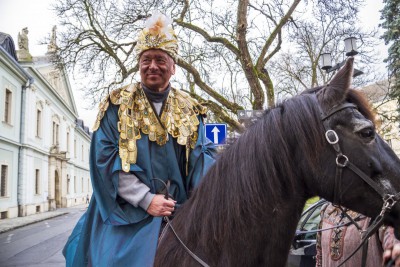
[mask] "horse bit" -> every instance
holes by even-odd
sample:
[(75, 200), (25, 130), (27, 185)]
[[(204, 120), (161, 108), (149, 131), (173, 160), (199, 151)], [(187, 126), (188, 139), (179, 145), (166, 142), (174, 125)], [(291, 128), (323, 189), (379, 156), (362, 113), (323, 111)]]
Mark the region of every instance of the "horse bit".
[(378, 186), (376, 182), (351, 162), (349, 160), (347, 156), (342, 153), (339, 143), (339, 138), (336, 132), (330, 128), (327, 119), (336, 113), (346, 108), (359, 109), (354, 103), (345, 103), (332, 108), (326, 116), (320, 107), (321, 118), (325, 131), (325, 137), (329, 144), (332, 146), (336, 153), (336, 174), (334, 183), (334, 203), (340, 204), (341, 197), (340, 196), (341, 190), (340, 186), (341, 184), (342, 172), (345, 167), (347, 167), (363, 180), (382, 197), (383, 205), (380, 214), (376, 217), (363, 234), (362, 239), (360, 244), (351, 255), (346, 258), (339, 266), (341, 266), (355, 254), (364, 244), (369, 238), (383, 223), (383, 217), (396, 203), (400, 198), (400, 192), (394, 195), (385, 193), (382, 188)]

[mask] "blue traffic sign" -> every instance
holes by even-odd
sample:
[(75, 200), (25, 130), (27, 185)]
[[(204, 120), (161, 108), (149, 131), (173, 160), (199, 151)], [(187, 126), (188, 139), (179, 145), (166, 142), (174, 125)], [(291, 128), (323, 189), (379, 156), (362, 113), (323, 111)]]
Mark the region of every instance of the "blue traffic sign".
[(209, 124), (205, 124), (205, 134), (207, 138), (211, 140), (214, 144), (218, 145), (222, 145), (226, 144), (227, 129), (227, 125), (226, 124), (208, 123)]

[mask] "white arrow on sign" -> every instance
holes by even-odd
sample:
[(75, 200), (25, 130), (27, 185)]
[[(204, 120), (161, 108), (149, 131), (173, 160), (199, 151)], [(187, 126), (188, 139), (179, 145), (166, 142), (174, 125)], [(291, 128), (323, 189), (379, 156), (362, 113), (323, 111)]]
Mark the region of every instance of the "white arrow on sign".
[(214, 144), (218, 144), (218, 134), (220, 131), (215, 125), (211, 132), (214, 133)]

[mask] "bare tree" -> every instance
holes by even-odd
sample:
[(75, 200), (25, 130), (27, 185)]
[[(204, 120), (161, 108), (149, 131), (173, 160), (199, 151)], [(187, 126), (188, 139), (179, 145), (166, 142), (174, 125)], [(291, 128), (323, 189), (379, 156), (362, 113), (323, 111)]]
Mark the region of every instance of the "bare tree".
[(365, 94), (368, 99), (371, 104), (372, 102), (372, 107), (376, 114), (377, 126), (377, 131), (384, 139), (388, 141), (391, 139), (399, 139), (398, 130), (398, 106), (397, 99), (391, 95), (391, 86), (390, 81), (387, 76), (386, 78), (371, 84), (362, 88), (363, 93)]
[[(289, 33), (288, 23), (295, 24), (300, 15), (300, 0), (232, 0), (222, 1), (206, 0), (202, 1), (194, 0), (167, 1), (151, 0), (140, 1), (126, 0), (113, 1), (101, 0), (60, 0), (55, 7), (62, 24), (61, 42), (58, 51), (59, 61), (75, 69), (75, 74), (91, 78), (84, 91), (96, 101), (109, 91), (134, 78), (138, 69), (134, 52), (135, 37), (143, 25), (143, 20), (151, 14), (153, 10), (159, 10), (173, 18), (175, 28), (180, 40), (180, 58), (177, 63), (183, 71), (179, 86), (207, 105), (216, 118), (227, 123), (235, 130), (241, 132), (244, 128), (236, 119), (237, 111), (244, 109), (261, 109), (275, 106), (275, 84), (272, 77), (274, 65), (272, 61), (281, 49), (284, 37)], [(362, 0), (338, 0), (322, 1), (305, 1), (305, 3), (321, 9), (321, 17), (330, 12), (337, 15), (345, 10), (347, 14), (355, 15), (357, 6)], [(312, 63), (314, 66), (319, 55), (317, 51)], [(303, 22), (298, 29), (306, 30)]]
[[(280, 99), (297, 94), (303, 90), (324, 84), (331, 78), (334, 72), (328, 73), (321, 69), (320, 62), (321, 54), (325, 52), (330, 52), (335, 64), (345, 60), (344, 39), (351, 36), (357, 37), (359, 45), (357, 59), (358, 65), (366, 75), (359, 76), (355, 81), (355, 86), (360, 86), (368, 84), (377, 79), (379, 72), (374, 68), (381, 60), (373, 50), (377, 43), (379, 37), (376, 30), (366, 31), (359, 27), (356, 27), (357, 21), (357, 6), (350, 8), (345, 6), (329, 7), (315, 3), (310, 10), (311, 15), (300, 17), (291, 23), (288, 32), (288, 34), (291, 46), (283, 49), (278, 57), (273, 60), (274, 71), (273, 75), (276, 86), (276, 91)], [(360, 5), (362, 1), (357, 1), (353, 3)]]

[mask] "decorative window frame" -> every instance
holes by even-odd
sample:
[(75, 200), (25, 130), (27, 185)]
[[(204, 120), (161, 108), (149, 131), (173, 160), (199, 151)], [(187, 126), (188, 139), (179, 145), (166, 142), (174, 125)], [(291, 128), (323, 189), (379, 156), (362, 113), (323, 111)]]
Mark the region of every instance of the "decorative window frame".
[(53, 114), (52, 119), (52, 145), (59, 145), (60, 133), (60, 122), (61, 120), (59, 115), (55, 114)]
[[(44, 106), (44, 102), (41, 100), (36, 102), (36, 111), (35, 133), (35, 137), (40, 138), (42, 138), (43, 130), (43, 119), (44, 115), (43, 114)], [(38, 114), (40, 110), (40, 118), (38, 118)]]
[[(1, 163), (0, 166), (0, 198), (8, 198), (9, 196), (9, 192), (10, 192), (9, 188), (10, 180), (10, 165), (6, 163)], [(5, 181), (5, 185), (3, 185), (3, 179), (2, 174), (3, 170), (3, 166), (7, 168), (6, 173)], [(4, 186), (5, 190), (4, 189), (5, 193), (3, 196), (2, 193), (1, 195), (3, 186)]]
[(41, 170), (37, 168), (35, 168), (35, 178), (34, 183), (35, 181), (34, 186), (34, 195), (41, 195), (41, 179), (42, 181), (41, 174)]
[[(8, 125), (13, 126), (14, 116), (13, 112), (14, 104), (13, 106), (14, 98), (15, 98), (14, 91), (7, 86), (5, 86), (4, 89), (4, 93), (3, 104), (4, 104), (3, 108), (3, 112), (2, 121), (3, 123)], [(7, 103), (8, 94), (9, 92), (10, 96), (9, 103)]]

